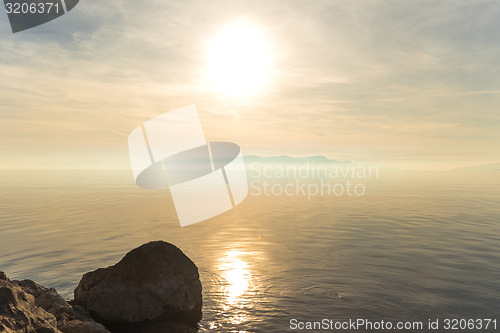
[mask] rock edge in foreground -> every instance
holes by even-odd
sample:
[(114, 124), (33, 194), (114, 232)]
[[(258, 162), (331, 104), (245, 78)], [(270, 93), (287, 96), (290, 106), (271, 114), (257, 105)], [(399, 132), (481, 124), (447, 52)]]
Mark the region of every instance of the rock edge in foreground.
[(0, 271), (0, 331), (10, 332), (39, 333), (109, 333), (108, 329), (113, 332), (151, 332), (156, 331), (193, 332), (201, 318), (202, 288), (197, 267), (178, 247), (163, 241), (156, 241), (147, 243), (129, 252), (115, 265), (84, 274), (75, 292), (75, 299), (68, 303), (52, 288), (46, 288), (30, 280), (11, 281)]
[(0, 272), (0, 331), (8, 333), (14, 332), (37, 333), (109, 333), (109, 331), (102, 325), (94, 321), (87, 310), (79, 306), (72, 306), (67, 302), (52, 288), (46, 288), (30, 280), (12, 281), (8, 279), (4, 272)]

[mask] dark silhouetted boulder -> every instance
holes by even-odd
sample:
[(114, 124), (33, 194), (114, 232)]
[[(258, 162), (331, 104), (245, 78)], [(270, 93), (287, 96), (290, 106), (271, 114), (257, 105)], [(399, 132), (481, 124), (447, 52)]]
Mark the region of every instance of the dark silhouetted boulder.
[(181, 250), (172, 244), (161, 241), (155, 241), (143, 245), (131, 251), (115, 265), (105, 268), (101, 268), (85, 274), (75, 290), (75, 299), (73, 303), (88, 309), (96, 320), (110, 327), (116, 325), (144, 323), (150, 321), (176, 320), (195, 325), (199, 320), (201, 315), (202, 289), (197, 267)]

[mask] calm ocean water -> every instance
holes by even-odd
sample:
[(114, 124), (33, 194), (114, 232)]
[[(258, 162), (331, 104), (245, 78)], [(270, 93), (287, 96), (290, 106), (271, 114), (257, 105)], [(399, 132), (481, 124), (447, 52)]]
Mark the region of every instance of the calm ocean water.
[[(169, 192), (160, 190), (146, 190), (136, 187), (129, 171), (93, 170), (51, 171), (20, 171), (0, 170), (0, 268), (12, 279), (32, 279), (46, 286), (54, 287), (66, 298), (72, 298), (73, 290), (85, 272), (116, 263), (130, 250), (148, 241), (161, 239), (179, 246), (199, 267), (203, 286), (204, 304), (200, 332), (290, 332), (290, 320), (319, 321), (325, 318), (337, 321), (362, 318), (374, 321), (420, 321), (427, 324), (428, 319), (496, 318), (500, 330), (500, 172), (429, 172), (381, 171), (379, 178), (365, 181), (366, 193), (362, 196), (315, 196), (309, 200), (304, 196), (249, 196), (242, 204), (218, 217), (184, 228), (179, 226)], [(467, 332), (494, 332), (491, 327), (487, 330), (472, 329)]]

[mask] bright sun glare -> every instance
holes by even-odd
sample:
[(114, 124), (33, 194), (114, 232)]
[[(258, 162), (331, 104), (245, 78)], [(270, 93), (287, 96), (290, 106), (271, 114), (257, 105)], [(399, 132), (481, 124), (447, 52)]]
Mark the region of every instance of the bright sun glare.
[(209, 74), (215, 88), (222, 93), (235, 96), (245, 96), (257, 93), (266, 81), (269, 75), (269, 51), (262, 33), (254, 26), (247, 24), (236, 24), (228, 26), (224, 29), (216, 36), (212, 42), (210, 50), (210, 63)]

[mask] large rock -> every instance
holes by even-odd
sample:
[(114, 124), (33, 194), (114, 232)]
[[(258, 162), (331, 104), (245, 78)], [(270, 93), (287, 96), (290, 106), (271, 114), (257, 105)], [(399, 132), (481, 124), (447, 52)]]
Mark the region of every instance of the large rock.
[(12, 333), (14, 332), (33, 333), (109, 333), (109, 331), (102, 325), (94, 321), (88, 311), (78, 306), (72, 306), (65, 301), (53, 288), (47, 288), (36, 283), (30, 280), (14, 281), (10, 281), (3, 272), (0, 272), (0, 332)]
[(162, 241), (158, 241), (145, 244), (131, 251), (115, 265), (85, 274), (75, 290), (75, 299), (72, 304), (78, 304), (89, 310), (94, 318), (108, 326), (124, 324), (139, 323), (156, 320), (182, 319), (185, 323), (196, 324), (199, 320), (201, 315), (202, 289), (197, 267), (180, 249), (173, 245)]

